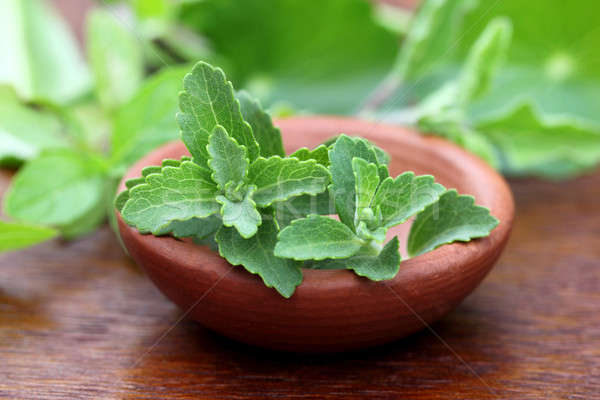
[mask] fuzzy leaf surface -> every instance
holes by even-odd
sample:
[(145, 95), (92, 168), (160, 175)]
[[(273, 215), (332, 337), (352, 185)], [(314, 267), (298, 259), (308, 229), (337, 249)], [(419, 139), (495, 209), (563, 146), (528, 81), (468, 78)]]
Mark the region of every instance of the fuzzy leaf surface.
[(122, 216), (128, 224), (134, 226), (141, 232), (160, 233), (163, 228), (175, 220), (187, 220), (194, 217), (203, 218), (210, 216), (219, 210), (219, 206), (215, 199), (217, 188), (211, 179), (209, 171), (190, 161), (185, 161), (178, 167), (163, 167), (161, 174), (152, 174), (146, 177), (146, 183), (134, 186), (129, 191), (129, 197), (122, 210)]
[(260, 213), (257, 211), (256, 204), (252, 198), (252, 193), (255, 188), (250, 188), (244, 198), (240, 201), (232, 201), (224, 196), (220, 195), (216, 197), (217, 202), (221, 205), (221, 213), (223, 225), (227, 227), (234, 227), (242, 237), (247, 238), (252, 237), (256, 232), (262, 221)]
[(397, 237), (393, 237), (384, 247), (381, 251), (378, 256), (366, 256), (356, 255), (347, 260), (340, 260), (340, 262), (345, 262), (348, 268), (353, 270), (357, 275), (362, 276), (374, 281), (388, 280), (394, 278), (398, 271), (400, 262), (399, 241)]
[(332, 180), (331, 191), (334, 197), (337, 212), (342, 222), (354, 230), (355, 202), (356, 193), (354, 172), (352, 166), (352, 160), (356, 157), (361, 158), (370, 163), (378, 164), (378, 159), (376, 153), (371, 144), (364, 139), (360, 138), (352, 138), (345, 135), (341, 135), (329, 151), (330, 169)]
[(283, 229), (278, 236), (279, 240), (275, 248), (275, 255), (279, 257), (292, 258), (298, 260), (322, 260), (328, 258), (345, 258), (350, 257), (356, 253), (362, 247), (363, 243), (352, 231), (352, 230), (342, 223), (329, 217), (316, 215), (310, 215), (309, 217), (293, 221), (290, 225)]
[(275, 155), (283, 157), (285, 156), (280, 130), (274, 126), (270, 115), (262, 109), (259, 101), (253, 98), (246, 91), (242, 91), (237, 93), (237, 98), (240, 103), (242, 115), (245, 121), (249, 123), (251, 127), (255, 138), (259, 145), (260, 155), (266, 158)]
[(372, 201), (376, 193), (379, 183), (379, 175), (378, 166), (373, 163), (369, 163), (363, 159), (359, 158), (354, 158), (352, 161), (352, 166), (355, 178), (356, 204), (356, 212), (355, 221), (356, 225), (363, 210), (371, 207)]
[(441, 184), (435, 182), (433, 176), (427, 175), (415, 176), (414, 172), (406, 172), (395, 178), (387, 177), (381, 184), (373, 200), (373, 205), (380, 208), (382, 215), (382, 225), (388, 228), (402, 223), (412, 216), (423, 210), (429, 205), (436, 202), (445, 189)]
[(290, 157), (295, 157), (302, 161), (313, 160), (320, 164), (324, 166), (329, 166), (329, 157), (328, 153), (329, 149), (326, 145), (321, 145), (313, 149), (309, 149), (305, 147), (301, 148), (290, 154)]
[(295, 158), (282, 158), (278, 156), (273, 156), (267, 159), (260, 157), (249, 166), (248, 181), (258, 187), (253, 198), (259, 207), (266, 207), (275, 202), (284, 201), (293, 197), (305, 194), (314, 195), (325, 191), (330, 179), (329, 171), (324, 167), (313, 160), (301, 161)]
[(413, 257), (435, 249), (441, 245), (458, 241), (467, 242), (475, 238), (485, 237), (498, 225), (499, 221), (491, 215), (488, 209), (474, 204), (474, 197), (466, 195), (460, 195), (452, 188), (439, 197), (438, 202), (431, 204), (422, 212), (418, 214), (410, 230), (407, 247), (409, 255)]
[(212, 171), (212, 177), (222, 192), (225, 188), (225, 185), (232, 182), (236, 185), (243, 181), (247, 173), (248, 163), (245, 147), (238, 144), (236, 140), (229, 136), (222, 126), (217, 125), (214, 129), (209, 138), (208, 149), (209, 157), (208, 164)]
[(209, 136), (217, 125), (223, 126), (229, 135), (246, 148), (248, 156), (251, 162), (259, 156), (259, 147), (253, 135), (251, 126), (243, 119), (238, 101), (234, 96), (232, 84), (226, 78), (222, 70), (200, 61), (185, 77), (183, 83), (183, 91), (179, 97), (180, 111), (177, 115), (177, 120), (181, 129), (183, 141), (194, 158), (194, 162), (204, 165), (208, 156), (206, 146), (208, 142)]
[(251, 273), (259, 275), (267, 287), (275, 288), (282, 296), (289, 298), (293, 293), (302, 280), (301, 263), (288, 259), (276, 257), (273, 252), (277, 239), (277, 228), (274, 221), (264, 221), (255, 235), (248, 239), (244, 238), (233, 228), (222, 227), (217, 233), (216, 237), (220, 255), (233, 265), (241, 265)]

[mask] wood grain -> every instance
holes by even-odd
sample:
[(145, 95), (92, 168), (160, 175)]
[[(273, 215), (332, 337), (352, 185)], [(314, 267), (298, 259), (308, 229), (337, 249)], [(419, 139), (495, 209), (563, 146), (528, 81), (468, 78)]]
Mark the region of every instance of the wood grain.
[(511, 181), (517, 204), (517, 215), (511, 239), (502, 258), (480, 287), (458, 308), (433, 326), (436, 335), (427, 330), (378, 349), (332, 357), (294, 356), (258, 350), (223, 338), (188, 320), (175, 324), (181, 314), (124, 255), (108, 227), (85, 239), (72, 243), (50, 242), (29, 250), (0, 256), (0, 399), (180, 399), (309, 398), (332, 399), (600, 399), (600, 176), (599, 172), (565, 183), (524, 180)]

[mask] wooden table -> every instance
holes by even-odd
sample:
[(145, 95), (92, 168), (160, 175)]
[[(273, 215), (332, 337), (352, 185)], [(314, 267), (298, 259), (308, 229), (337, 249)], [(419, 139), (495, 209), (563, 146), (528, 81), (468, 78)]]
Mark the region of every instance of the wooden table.
[[(125, 256), (108, 227), (73, 244), (53, 241), (22, 252), (0, 255), (0, 398), (45, 399), (282, 398), (361, 399), (365, 398), (444, 399), (600, 399), (600, 172), (565, 183), (522, 180), (512, 182), (517, 204), (517, 216), (513, 236), (501, 260), (480, 287), (456, 310), (433, 326), (434, 334), (426, 330), (399, 342), (363, 352), (324, 357), (281, 354), (252, 348), (223, 338), (188, 320), (179, 321), (180, 311), (164, 298), (136, 266)], [(3, 173), (0, 187), (6, 187), (9, 177)]]

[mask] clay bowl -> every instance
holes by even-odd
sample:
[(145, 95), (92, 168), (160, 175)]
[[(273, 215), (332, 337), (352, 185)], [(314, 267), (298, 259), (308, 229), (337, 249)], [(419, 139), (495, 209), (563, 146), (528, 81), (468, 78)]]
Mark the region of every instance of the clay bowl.
[[(498, 259), (509, 237), (514, 211), (512, 195), (504, 179), (481, 160), (443, 139), (424, 136), (403, 128), (346, 118), (314, 117), (298, 117), (278, 121), (288, 152), (303, 146), (312, 147), (339, 133), (363, 136), (385, 149), (391, 156), (390, 171), (394, 176), (409, 169), (418, 174), (432, 174), (445, 186), (476, 197), (477, 203), (486, 206), (501, 222), (488, 238), (443, 246), (433, 251), (402, 262), (397, 276), (392, 280), (378, 283), (359, 277), (347, 270), (304, 270), (304, 280), (290, 299), (283, 298), (272, 289), (265, 287), (258, 277), (247, 272), (241, 266), (233, 267), (209, 248), (170, 238), (139, 234), (117, 215), (122, 238), (130, 254), (163, 293), (202, 325), (233, 339), (254, 345), (275, 349), (298, 352), (337, 352), (377, 345), (396, 340), (421, 329), (448, 313), (476, 288)], [(129, 170), (125, 180), (137, 176), (145, 165), (157, 165), (165, 158), (178, 158), (187, 153), (184, 145), (178, 142), (162, 147), (145, 157)]]

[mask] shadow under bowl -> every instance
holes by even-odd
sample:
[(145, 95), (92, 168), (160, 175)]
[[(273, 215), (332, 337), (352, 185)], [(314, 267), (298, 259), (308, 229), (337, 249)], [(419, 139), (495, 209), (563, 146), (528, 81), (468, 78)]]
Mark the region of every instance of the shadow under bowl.
[[(500, 220), (499, 226), (486, 238), (443, 246), (433, 251), (401, 262), (399, 272), (393, 280), (374, 282), (356, 275), (350, 270), (303, 270), (304, 279), (290, 299), (285, 299), (273, 289), (265, 287), (259, 277), (248, 272), (241, 266), (233, 267), (210, 248), (171, 238), (140, 234), (136, 229), (128, 226), (117, 213), (120, 232), (124, 243), (133, 259), (140, 265), (158, 288), (192, 318), (205, 326), (230, 338), (250, 344), (273, 349), (297, 352), (339, 352), (377, 345), (404, 337), (423, 328), (448, 313), (476, 288), (498, 259), (509, 237), (514, 214), (514, 203), (509, 187), (501, 176), (477, 157), (440, 138), (425, 136), (404, 128), (349, 118), (327, 117), (296, 117), (275, 121), (282, 131), (286, 152), (302, 147), (313, 147), (340, 133), (363, 136), (385, 150), (391, 155), (390, 172), (392, 177), (409, 170), (419, 174), (433, 174), (438, 182), (461, 193), (475, 195), (476, 203), (489, 208), (492, 214)], [(163, 158), (178, 158), (189, 153), (181, 142), (173, 142), (162, 147), (143, 158), (128, 171), (120, 186), (123, 191), (125, 180), (138, 176), (144, 166), (159, 165)]]

